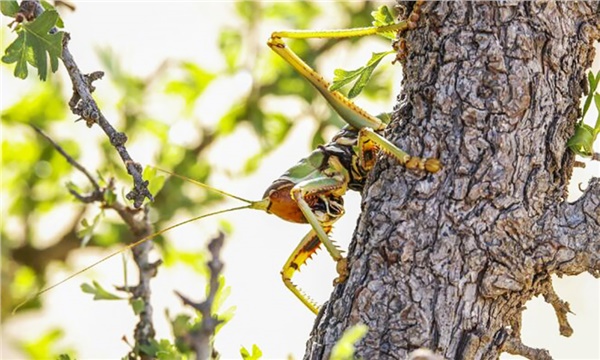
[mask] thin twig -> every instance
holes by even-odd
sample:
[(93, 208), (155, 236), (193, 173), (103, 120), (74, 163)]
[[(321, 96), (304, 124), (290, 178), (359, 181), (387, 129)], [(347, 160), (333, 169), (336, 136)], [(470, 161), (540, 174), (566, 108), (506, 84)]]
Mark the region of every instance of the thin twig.
[(197, 328), (189, 333), (185, 340), (195, 351), (197, 360), (204, 360), (209, 358), (213, 352), (211, 348), (211, 339), (215, 332), (216, 328), (222, 321), (210, 313), (219, 287), (219, 277), (223, 267), (223, 263), (220, 259), (220, 252), (224, 242), (224, 234), (219, 232), (219, 235), (210, 241), (208, 248), (211, 255), (211, 259), (207, 263), (210, 275), (209, 280), (209, 294), (204, 302), (196, 303), (178, 292), (175, 293), (180, 297), (184, 304), (192, 307), (202, 314), (201, 322)]
[(33, 124), (29, 125), (39, 134), (52, 144), (52, 145), (67, 161), (70, 164), (85, 175), (96, 190), (101, 190), (99, 185), (91, 174), (81, 165), (76, 161), (59, 145), (42, 130)]

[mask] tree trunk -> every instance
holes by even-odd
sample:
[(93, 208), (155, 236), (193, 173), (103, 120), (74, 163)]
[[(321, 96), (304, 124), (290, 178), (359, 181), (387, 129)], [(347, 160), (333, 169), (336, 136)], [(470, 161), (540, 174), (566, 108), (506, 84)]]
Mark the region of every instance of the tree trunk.
[(600, 273), (600, 179), (592, 179), (582, 197), (574, 203), (565, 202), (575, 156), (565, 146), (580, 115), (579, 104), (586, 82), (586, 72), (594, 56), (593, 42), (599, 39), (599, 2), (425, 2), (417, 28), (405, 34), (409, 53), (404, 66), (403, 86), (394, 120), (388, 129), (387, 138), (413, 155), (439, 158), (445, 164), (442, 171), (433, 175), (408, 171), (388, 158), (381, 156), (363, 193), (362, 211), (349, 252), (350, 278), (337, 287), (320, 314), (307, 345), (306, 359), (326, 359), (345, 329), (360, 322), (369, 326), (369, 332), (357, 345), (357, 357), (365, 359), (404, 359), (413, 349), (428, 348), (448, 359), (496, 359), (504, 351), (532, 358), (550, 358), (546, 351), (529, 348), (521, 343), (519, 329), (525, 302), (540, 294), (555, 307), (563, 335), (569, 336), (571, 330), (566, 320), (567, 304), (558, 299), (552, 288), (551, 275), (575, 275), (586, 271), (597, 277)]

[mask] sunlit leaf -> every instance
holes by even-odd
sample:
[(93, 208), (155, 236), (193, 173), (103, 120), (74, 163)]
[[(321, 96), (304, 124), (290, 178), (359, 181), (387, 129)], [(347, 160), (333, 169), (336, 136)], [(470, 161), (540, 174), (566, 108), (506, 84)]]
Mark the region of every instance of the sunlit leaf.
[(150, 166), (146, 166), (143, 171), (142, 175), (143, 179), (149, 181), (148, 188), (151, 194), (155, 197), (160, 191), (163, 187), (166, 180), (166, 177), (161, 173), (159, 174), (155, 168)]
[(47, 79), (48, 65), (49, 60), (51, 69), (54, 73), (58, 68), (58, 60), (62, 53), (62, 41), (64, 33), (60, 32), (50, 33), (50, 31), (56, 24), (59, 17), (56, 11), (52, 10), (44, 12), (32, 22), (22, 23), (20, 28), (17, 30), (18, 36), (16, 40), (8, 46), (2, 59), (2, 61), (8, 64), (16, 63), (14, 75), (19, 78), (25, 79), (28, 75), (27, 64), (28, 63), (37, 68), (39, 78), (43, 81)]
[(144, 300), (140, 298), (134, 298), (136, 299), (131, 299), (130, 302), (131, 305), (135, 315), (138, 315), (144, 310), (145, 306)]
[[(33, 340), (19, 342), (18, 345), (21, 350), (26, 354), (28, 359), (50, 359), (59, 357), (58, 351), (54, 350), (56, 348), (59, 341), (64, 335), (64, 331), (61, 329), (51, 329), (43, 333), (40, 337)], [(63, 349), (60, 353), (66, 353)]]
[[(385, 5), (381, 5), (377, 10), (372, 12), (371, 15), (374, 19), (372, 25), (376, 27), (380, 27), (394, 24), (395, 22), (394, 17), (389, 8)], [(377, 34), (391, 40), (396, 40), (396, 33), (393, 31), (389, 32), (384, 32)]]
[(388, 52), (373, 53), (371, 58), (366, 65), (355, 70), (349, 71), (338, 69), (334, 70), (334, 79), (329, 89), (332, 91), (340, 90), (342, 87), (355, 81), (355, 82), (348, 94), (348, 98), (353, 98), (360, 94), (365, 87), (375, 69), (384, 57), (390, 54), (394, 53), (394, 51), (386, 51)]
[(215, 74), (208, 71), (196, 64), (191, 62), (182, 62), (180, 68), (183, 72), (182, 78), (177, 80), (173, 80), (167, 83), (165, 90), (166, 94), (180, 95), (185, 101), (189, 111), (195, 103), (195, 101), (199, 98), (210, 83), (216, 78)]
[(244, 347), (243, 346), (240, 350), (240, 356), (241, 354), (243, 360), (257, 360), (261, 358), (262, 356), (262, 352), (260, 348), (255, 344), (253, 344), (252, 347), (252, 352), (250, 352)]
[(140, 349), (146, 354), (160, 360), (178, 360), (183, 359), (183, 355), (178, 352), (176, 347), (168, 340), (164, 339), (157, 341), (155, 339), (151, 339), (149, 344), (139, 344)]
[(124, 298), (120, 296), (113, 294), (106, 290), (97, 282), (93, 281), (91, 285), (84, 282), (81, 286), (82, 291), (90, 294), (94, 295), (94, 300), (123, 300)]
[(341, 337), (338, 341), (334, 346), (331, 353), (330, 358), (332, 360), (350, 360), (354, 358), (355, 344), (359, 341), (366, 335), (368, 331), (368, 327), (363, 324), (357, 324), (345, 330)]

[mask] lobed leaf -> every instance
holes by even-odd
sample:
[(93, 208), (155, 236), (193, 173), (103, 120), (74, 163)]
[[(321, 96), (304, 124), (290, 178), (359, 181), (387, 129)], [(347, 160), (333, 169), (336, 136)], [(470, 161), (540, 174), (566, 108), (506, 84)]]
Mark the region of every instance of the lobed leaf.
[[(372, 12), (371, 15), (374, 19), (372, 25), (376, 27), (380, 27), (394, 24), (395, 22), (394, 17), (390, 10), (387, 6), (383, 5), (376, 10)], [(389, 31), (391, 32), (379, 33), (377, 34), (391, 40), (396, 40), (396, 33), (393, 31)]]
[(44, 12), (32, 22), (23, 23), (17, 31), (18, 35), (17, 39), (7, 47), (5, 54), (2, 58), (2, 61), (8, 64), (16, 63), (14, 75), (19, 78), (24, 79), (28, 76), (27, 63), (38, 69), (38, 76), (42, 81), (46, 81), (48, 70), (48, 62), (50, 62), (50, 68), (54, 73), (58, 68), (58, 60), (62, 54), (62, 48), (63, 32), (57, 32), (51, 33), (51, 31), (56, 25), (59, 18), (58, 13), (54, 10), (50, 10)]
[(334, 79), (332, 84), (329, 89), (331, 91), (336, 91), (349, 84), (355, 81), (347, 96), (351, 99), (360, 94), (363, 90), (371, 77), (374, 71), (384, 57), (395, 52), (393, 50), (379, 53), (372, 53), (372, 56), (365, 66), (352, 71), (348, 71), (341, 69), (336, 69), (334, 72)]

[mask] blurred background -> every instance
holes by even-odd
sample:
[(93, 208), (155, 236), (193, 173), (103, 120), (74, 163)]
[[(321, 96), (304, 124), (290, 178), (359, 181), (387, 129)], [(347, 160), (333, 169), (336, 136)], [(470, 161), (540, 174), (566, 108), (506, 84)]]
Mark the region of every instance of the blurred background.
[[(105, 71), (105, 78), (96, 82), (95, 97), (107, 120), (130, 137), (126, 145), (134, 161), (156, 165), (252, 200), (258, 200), (271, 182), (315, 147), (328, 140), (343, 124), (314, 90), (265, 45), (273, 30), (346, 28), (371, 25), (370, 13), (384, 2), (97, 2), (77, 2), (75, 11), (59, 7), (67, 31), (71, 33), (69, 47), (82, 72)], [(43, 84), (34, 75), (23, 81), (12, 77), (13, 67), (2, 63), (2, 205), (2, 358), (7, 359), (48, 359), (65, 352), (80, 359), (120, 358), (129, 351), (136, 317), (127, 301), (95, 301), (79, 287), (94, 280), (109, 290), (124, 283), (124, 261), (129, 284), (136, 283), (133, 261), (115, 257), (29, 303), (14, 316), (11, 312), (15, 305), (44, 285), (52, 284), (118, 249), (131, 238), (127, 228), (113, 212), (77, 202), (67, 191), (67, 183), (89, 192), (89, 182), (27, 124), (32, 123), (41, 128), (90, 171), (106, 180), (114, 176), (120, 200), (131, 187), (131, 180), (99, 127), (88, 128), (67, 109), (71, 88), (63, 66)], [(156, 239), (156, 257), (165, 260), (152, 284), (156, 338), (171, 339), (171, 320), (181, 313), (191, 314), (174, 294), (175, 289), (197, 301), (205, 298), (207, 243), (220, 229), (226, 232), (224, 283), (228, 291), (222, 291), (220, 313), (234, 314), (216, 336), (215, 346), (223, 359), (240, 359), (239, 348), (259, 345), (265, 359), (301, 358), (315, 316), (284, 287), (279, 274), (281, 267), (310, 226), (287, 223), (265, 213), (243, 210), (182, 226)], [(600, 359), (600, 282), (587, 275), (555, 280), (558, 294), (571, 304), (574, 335), (568, 339), (560, 337), (553, 309), (541, 299), (531, 300), (524, 315), (523, 340), (528, 346), (548, 348), (556, 359)], [(190, 217), (240, 204), (179, 180), (168, 177), (150, 208), (156, 230)], [(290, 42), (294, 50), (330, 80), (335, 68), (354, 69), (364, 65), (372, 52), (389, 51), (389, 41), (373, 37), (357, 40), (318, 40)], [(380, 68), (356, 102), (373, 114), (392, 110), (401, 78), (401, 65), (390, 65), (391, 57)], [(321, 252), (298, 276), (298, 284), (320, 304), (328, 298), (336, 269), (327, 254)], [(353, 233), (360, 206), (360, 195), (350, 192), (345, 198), (347, 214), (337, 223), (333, 237), (345, 248)], [(588, 162), (586, 169), (577, 169), (570, 193), (573, 201), (580, 193), (577, 185), (600, 173), (599, 165)], [(6, 26), (10, 19), (2, 17), (2, 50), (15, 39)]]

